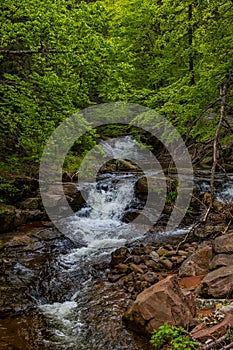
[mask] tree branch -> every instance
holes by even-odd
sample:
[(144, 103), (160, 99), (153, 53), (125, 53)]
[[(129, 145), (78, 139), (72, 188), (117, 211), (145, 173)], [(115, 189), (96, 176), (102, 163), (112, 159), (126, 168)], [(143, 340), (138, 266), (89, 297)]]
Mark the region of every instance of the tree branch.
[(228, 87), (228, 85), (226, 81), (225, 83), (221, 84), (220, 87), (220, 99), (221, 103), (220, 110), (220, 118), (215, 134), (213, 145), (213, 162), (211, 171), (210, 186), (210, 195), (211, 193), (210, 199), (210, 203), (208, 208), (204, 216), (203, 221), (205, 223), (207, 219), (213, 204), (214, 194), (214, 182), (215, 178), (216, 168), (218, 164), (218, 144), (220, 133), (221, 128), (223, 123), (225, 111), (226, 102), (226, 98)]

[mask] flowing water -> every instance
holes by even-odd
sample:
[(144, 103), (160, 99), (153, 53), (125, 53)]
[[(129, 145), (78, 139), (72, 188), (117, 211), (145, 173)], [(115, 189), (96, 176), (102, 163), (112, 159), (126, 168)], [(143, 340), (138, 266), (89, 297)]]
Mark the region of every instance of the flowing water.
[[(88, 188), (87, 205), (78, 212), (71, 220), (67, 218), (65, 222), (72, 239), (80, 245), (58, 254), (52, 259), (48, 274), (44, 281), (41, 281), (41, 286), (34, 288), (31, 296), (33, 300), (33, 307), (15, 317), (7, 318), (0, 323), (0, 330), (2, 337), (0, 344), (0, 349), (18, 349), (30, 350), (34, 349), (69, 350), (124, 350), (143, 350), (148, 349), (147, 341), (130, 333), (122, 323), (122, 314), (129, 305), (130, 301), (125, 293), (115, 290), (113, 285), (107, 282), (106, 275), (112, 251), (117, 248), (144, 238), (142, 234), (142, 227), (130, 225), (122, 221), (123, 215), (133, 208), (143, 208), (143, 204), (135, 196), (134, 191), (135, 183), (142, 174), (138, 173), (104, 174), (97, 182), (83, 183), (83, 187)], [(137, 151), (131, 138), (127, 137), (110, 144), (106, 144), (105, 149), (112, 158), (121, 158), (122, 150), (129, 153), (126, 159), (130, 159), (130, 154)], [(233, 183), (224, 186), (221, 196), (228, 200), (233, 200)], [(18, 266), (20, 273), (33, 274), (32, 269)], [(179, 230), (170, 234), (177, 234)]]

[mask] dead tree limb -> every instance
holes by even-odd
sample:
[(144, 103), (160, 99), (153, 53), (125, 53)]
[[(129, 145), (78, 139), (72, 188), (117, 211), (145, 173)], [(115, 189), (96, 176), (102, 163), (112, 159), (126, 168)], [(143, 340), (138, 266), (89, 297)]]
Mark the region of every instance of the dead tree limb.
[(227, 92), (228, 86), (227, 82), (226, 82), (220, 85), (220, 99), (221, 103), (220, 110), (220, 117), (218, 125), (215, 134), (213, 145), (213, 163), (211, 171), (210, 186), (210, 194), (211, 194), (209, 207), (208, 208), (204, 216), (203, 221), (205, 223), (208, 217), (208, 216), (213, 204), (214, 194), (214, 182), (215, 178), (216, 168), (218, 164), (218, 145), (220, 133), (224, 118), (225, 113), (226, 99)]

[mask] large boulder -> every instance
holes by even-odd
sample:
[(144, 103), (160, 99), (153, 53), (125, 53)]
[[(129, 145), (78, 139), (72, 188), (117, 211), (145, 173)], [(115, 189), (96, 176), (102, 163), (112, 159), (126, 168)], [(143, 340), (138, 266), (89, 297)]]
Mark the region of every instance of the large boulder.
[(79, 210), (84, 206), (86, 202), (82, 195), (81, 191), (77, 189), (77, 184), (73, 183), (66, 183), (64, 184), (63, 185), (63, 190), (67, 200), (69, 204), (74, 211), (78, 211)]
[(222, 267), (207, 274), (202, 281), (200, 286), (196, 289), (196, 294), (206, 297), (223, 298), (229, 298), (232, 296), (233, 292), (233, 265), (229, 265), (231, 266)]
[(217, 253), (233, 253), (233, 232), (231, 232), (231, 233), (220, 236), (215, 239), (213, 245), (214, 251)]
[(187, 259), (184, 261), (179, 270), (179, 276), (181, 277), (185, 277), (196, 276), (205, 274), (209, 272), (209, 266), (210, 262), (212, 259), (213, 255), (212, 251), (212, 247), (207, 245), (203, 245)]
[(180, 326), (187, 328), (194, 323), (193, 319), (196, 311), (193, 294), (185, 291), (180, 288), (177, 277), (173, 275), (166, 278), (146, 289), (141, 293), (137, 297), (131, 308), (126, 312), (123, 318), (129, 327), (148, 336), (150, 336), (153, 329), (157, 329), (166, 322), (172, 325)]

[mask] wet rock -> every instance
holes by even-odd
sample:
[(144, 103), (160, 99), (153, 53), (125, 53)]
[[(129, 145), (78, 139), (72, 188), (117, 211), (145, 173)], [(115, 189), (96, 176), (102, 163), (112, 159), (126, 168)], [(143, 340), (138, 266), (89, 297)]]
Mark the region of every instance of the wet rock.
[(148, 192), (148, 188), (147, 179), (146, 177), (142, 177), (136, 182), (135, 189), (137, 194), (141, 193), (143, 194), (147, 194)]
[(130, 328), (150, 336), (152, 329), (157, 329), (166, 322), (169, 322), (167, 323), (187, 328), (194, 322), (193, 319), (195, 315), (195, 304), (193, 295), (191, 293), (183, 291), (179, 286), (178, 281), (176, 276), (170, 276), (165, 279), (148, 288), (138, 295), (132, 306), (125, 314), (123, 319)]
[(134, 255), (142, 255), (146, 252), (144, 252), (144, 247), (135, 247), (133, 248), (131, 253)]
[(19, 204), (19, 208), (22, 209), (26, 209), (30, 210), (39, 209), (42, 207), (42, 203), (41, 198), (37, 197), (35, 198), (28, 198)]
[(210, 269), (213, 270), (223, 266), (226, 266), (233, 265), (233, 254), (218, 254), (211, 260), (210, 265)]
[(201, 285), (197, 288), (196, 293), (198, 295), (207, 297), (222, 298), (229, 298), (232, 296), (233, 288), (233, 265), (231, 265), (226, 267), (222, 267), (207, 274), (202, 281)]
[(233, 253), (233, 231), (232, 233), (223, 235), (219, 237), (216, 238), (213, 243), (213, 248), (216, 253)]
[(212, 247), (211, 247), (207, 245), (203, 245), (205, 246), (200, 246), (200, 248), (188, 258), (184, 261), (179, 270), (179, 273), (180, 277), (196, 276), (208, 273), (209, 271), (209, 265), (213, 255), (212, 252)]
[(40, 249), (43, 247), (43, 243), (28, 235), (24, 234), (24, 235), (15, 236), (9, 241), (5, 243), (5, 247), (10, 248), (16, 248), (17, 246), (17, 251), (35, 251)]
[(129, 250), (127, 248), (121, 247), (123, 248), (120, 248), (111, 253), (111, 260), (110, 265), (112, 269), (120, 263), (125, 263), (126, 260), (131, 256)]
[(120, 274), (110, 273), (109, 272), (108, 277), (109, 282), (114, 283), (121, 279), (124, 275), (125, 274)]
[(84, 206), (86, 202), (82, 195), (81, 190), (80, 192), (77, 188), (77, 184), (73, 183), (67, 183), (63, 184), (63, 190), (67, 200), (69, 204), (74, 211), (78, 211), (80, 209)]
[(52, 229), (39, 230), (41, 231), (32, 234), (32, 236), (40, 240), (44, 241), (48, 241), (58, 239), (60, 238), (60, 240), (63, 236), (58, 230), (54, 229), (50, 228)]

